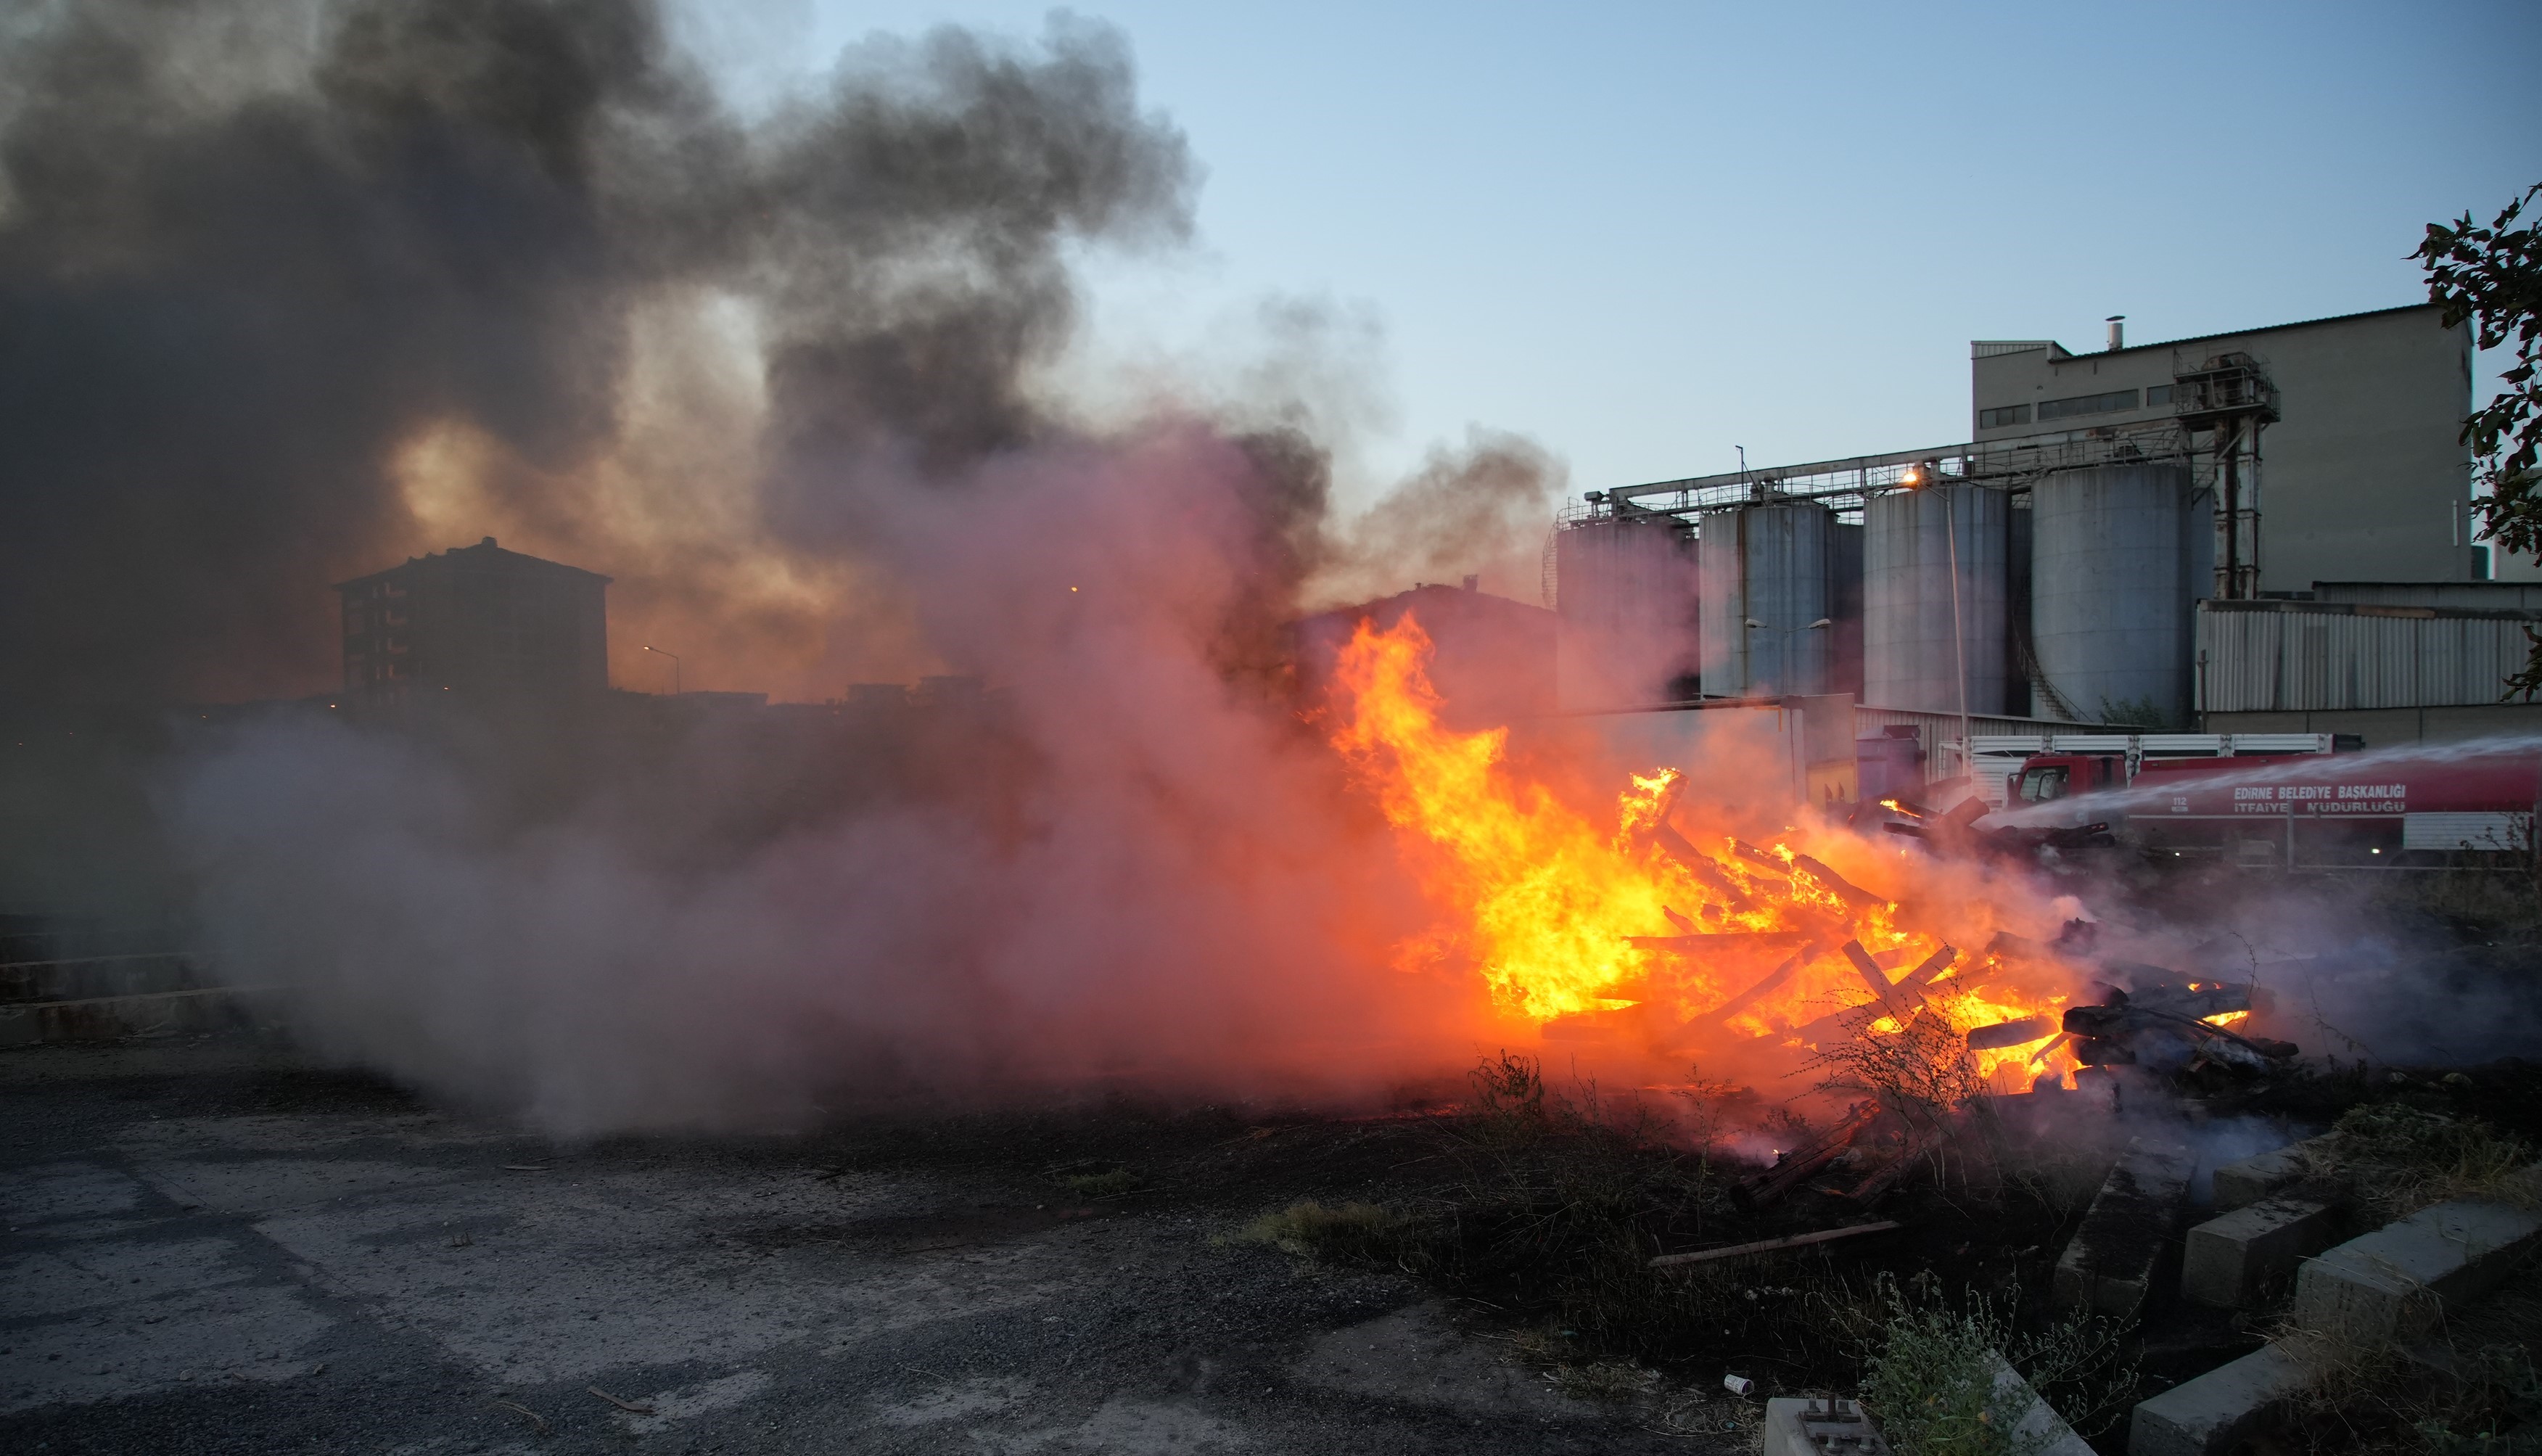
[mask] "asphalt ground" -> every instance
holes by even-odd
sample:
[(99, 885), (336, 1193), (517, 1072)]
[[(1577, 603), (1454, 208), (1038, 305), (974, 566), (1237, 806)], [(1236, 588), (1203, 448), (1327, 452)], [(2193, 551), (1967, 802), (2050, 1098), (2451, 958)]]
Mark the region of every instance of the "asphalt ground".
[[(1278, 1133), (1230, 1111), (1093, 1114), (1055, 1134), (1046, 1121), (885, 1119), (788, 1137), (622, 1140), (562, 1147), (508, 1122), (434, 1108), (267, 1042), (218, 1040), (0, 1052), (0, 1450), (15, 1452), (1685, 1452), (1715, 1444), (1650, 1408), (1574, 1399), (1511, 1356), (1506, 1337), (1407, 1280), (1314, 1266), (1226, 1236), (1293, 1191), (1276, 1176), (1183, 1193), (1148, 1188), (1090, 1199), (1065, 1186), (1069, 1168), (1132, 1168), (1144, 1150), (1202, 1169), (1222, 1143), (1266, 1150)], [(1361, 1177), (1327, 1135), (1296, 1188)]]

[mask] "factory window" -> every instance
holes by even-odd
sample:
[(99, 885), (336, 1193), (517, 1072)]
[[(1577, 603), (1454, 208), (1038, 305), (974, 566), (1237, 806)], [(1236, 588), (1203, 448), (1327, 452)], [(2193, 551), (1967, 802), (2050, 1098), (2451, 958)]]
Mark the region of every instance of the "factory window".
[(1996, 428), (2028, 422), (2030, 407), (2026, 404), (1981, 411), (1979, 417), (1980, 428)]
[(2144, 403), (2147, 408), (2168, 405), (2172, 402), (2174, 386), (2168, 384), (2148, 387), (2145, 392)]
[(2131, 390), (2041, 402), (2038, 408), (2038, 417), (2041, 421), (2071, 417), (2137, 409), (2137, 391)]

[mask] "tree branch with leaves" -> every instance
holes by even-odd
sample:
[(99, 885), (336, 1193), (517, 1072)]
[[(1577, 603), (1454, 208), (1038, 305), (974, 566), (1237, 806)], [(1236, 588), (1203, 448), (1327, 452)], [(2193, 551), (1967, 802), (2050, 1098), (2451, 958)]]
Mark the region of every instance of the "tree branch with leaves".
[[(2443, 306), (2446, 327), (2471, 322), (2480, 348), (2515, 347), (2514, 362), (2501, 374), (2505, 388), (2495, 401), (2466, 418), (2460, 438), (2471, 447), (2487, 496), (2474, 498), (2472, 508), (2489, 540), (2501, 551), (2542, 556), (2542, 220), (2518, 222), (2542, 191), (2539, 183), (2509, 204), (2485, 228), (2467, 212), (2453, 225), (2430, 224), (2416, 256), (2428, 273), (2430, 300)], [(2504, 698), (2519, 695), (2529, 702), (2542, 690), (2542, 635), (2526, 628), (2532, 648), (2526, 668), (2506, 680)]]

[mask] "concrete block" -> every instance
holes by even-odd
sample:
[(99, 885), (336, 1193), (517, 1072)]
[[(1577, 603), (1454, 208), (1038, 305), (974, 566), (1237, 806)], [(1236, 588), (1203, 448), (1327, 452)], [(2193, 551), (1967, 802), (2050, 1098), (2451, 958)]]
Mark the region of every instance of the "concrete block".
[(2301, 1265), (2291, 1317), (2297, 1328), (2368, 1341), (2407, 1341), (2425, 1334), (2440, 1320), (2445, 1302), (2474, 1298), (2506, 1276), (2520, 1256), (2542, 1243), (2542, 1214), (2498, 1202), (2467, 1200), (2438, 1204), (2341, 1245)]
[(2128, 1318), (2137, 1314), (2153, 1291), (2181, 1213), (2195, 1167), (2195, 1156), (2184, 1147), (2152, 1143), (2141, 1137), (2132, 1140), (2105, 1181), (2053, 1273), (2052, 1290), (2056, 1305)]
[(2219, 1308), (2250, 1309), (2260, 1307), (2295, 1273), (2302, 1259), (2332, 1247), (2339, 1239), (2341, 1215), (2335, 1204), (2275, 1196), (2192, 1227), (2185, 1241), (2182, 1273), (2182, 1296), (2191, 1302)]
[(2014, 1427), (2014, 1449), (2028, 1456), (2094, 1456), (2092, 1449), (1998, 1352), (1989, 1351), (1995, 1367), (1994, 1382), (1998, 1395), (2025, 1412)]
[(2334, 1142), (2334, 1134), (2325, 1134), (2217, 1168), (2212, 1175), (2213, 1205), (2220, 1210), (2233, 1210), (2253, 1204), (2307, 1176), (2310, 1156), (2328, 1157)]
[(2131, 1417), (2127, 1456), (2223, 1456), (2281, 1418), (2289, 1402), (2312, 1382), (2306, 1367), (2274, 1345), (2269, 1345), (2138, 1404)]
[(1891, 1456), (1891, 1449), (1855, 1400), (1779, 1398), (1767, 1401), (1762, 1432), (1761, 1456)]

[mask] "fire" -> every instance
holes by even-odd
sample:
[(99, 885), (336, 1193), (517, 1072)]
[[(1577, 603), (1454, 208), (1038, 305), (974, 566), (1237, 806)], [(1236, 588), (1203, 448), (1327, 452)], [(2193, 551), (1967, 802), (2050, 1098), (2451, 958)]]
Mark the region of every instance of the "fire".
[[(1442, 729), (1423, 664), (1429, 642), (1410, 618), (1382, 637), (1363, 625), (1341, 659), (1341, 679), (1352, 700), (1352, 713), (1335, 736), (1336, 745), (1375, 779), (1386, 818), (1427, 845), (1425, 877), (1462, 905), (1469, 919), (1467, 950), (1501, 1009), (1529, 1021), (1630, 1006), (1648, 973), (1647, 959), (1614, 926), (1666, 926), (1664, 886), (1636, 869), (1618, 849), (1619, 835), (1606, 835), (1556, 802), (1541, 786), (1513, 784), (1501, 766), (1507, 731), (1457, 733)], [(1656, 794), (1664, 779), (1637, 781), (1624, 803)]]
[(1901, 909), (1918, 863), (1814, 814), (1758, 846), (1741, 839), (1727, 819), (1680, 803), (1687, 784), (1674, 768), (1632, 775), (1604, 824), (1510, 767), (1507, 728), (1465, 733), (1444, 728), (1426, 671), (1429, 638), (1409, 615), (1384, 633), (1363, 624), (1339, 658), (1331, 739), (1399, 833), (1409, 864), (1446, 922), (1398, 949), (1397, 965), (1470, 965), (1501, 1014), (1526, 1027), (1568, 1019), (1639, 1027), (1659, 1049), (1706, 1036), (1798, 1045), (1852, 1034), (1862, 1009), (1886, 1002), (1868, 1035), (1895, 1034), (1901, 1017), (1940, 1016), (1954, 1033), (2036, 1018), (2039, 1035), (2024, 1043), (1968, 1052), (1977, 1075), (2016, 1091), (2037, 1074), (2071, 1070), (2056, 1022), (2065, 995), (2027, 983), (1984, 955), (1949, 950), (1929, 926), (1902, 923)]

